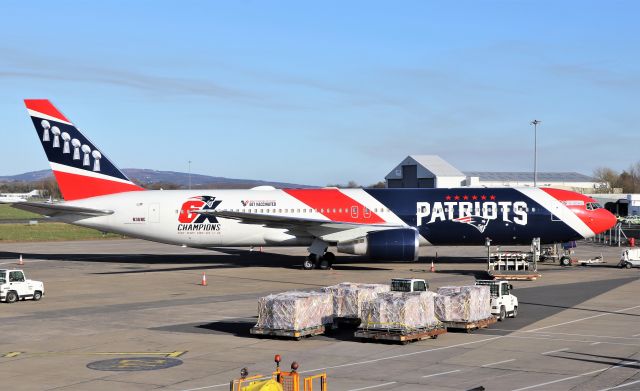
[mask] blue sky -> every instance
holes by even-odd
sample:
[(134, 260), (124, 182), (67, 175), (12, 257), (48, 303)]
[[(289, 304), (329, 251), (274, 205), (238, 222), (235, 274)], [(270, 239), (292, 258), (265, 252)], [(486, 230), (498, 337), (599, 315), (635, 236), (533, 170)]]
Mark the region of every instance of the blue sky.
[(461, 170), (532, 171), (533, 130), (529, 123), (535, 117), (543, 122), (538, 129), (538, 170), (543, 171), (576, 171), (588, 174), (601, 165), (621, 170), (640, 159), (640, 46), (639, 1), (461, 1), (453, 2), (405, 1), (386, 2), (212, 1), (58, 1), (9, 1), (0, 4), (0, 105), (5, 136), (0, 148), (3, 176), (49, 167), (22, 104), (22, 98), (49, 98), (119, 166), (185, 171), (191, 159), (193, 172), (218, 176), (274, 180), (317, 185), (354, 180), (364, 185), (377, 182), (408, 154), (439, 154)]

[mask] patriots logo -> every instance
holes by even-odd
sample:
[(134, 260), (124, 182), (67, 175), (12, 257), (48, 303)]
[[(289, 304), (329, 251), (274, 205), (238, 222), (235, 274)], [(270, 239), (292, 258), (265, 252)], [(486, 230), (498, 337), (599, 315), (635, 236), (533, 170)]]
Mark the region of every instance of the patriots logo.
[(478, 229), (480, 233), (484, 232), (487, 226), (490, 221), (491, 220), (482, 216), (475, 215), (467, 216), (456, 218), (451, 221), (468, 224), (473, 226)]
[[(215, 210), (216, 208), (222, 201), (216, 201), (215, 197), (203, 195), (204, 196), (195, 197), (193, 198), (198, 198), (205, 204), (201, 206), (203, 210)], [(213, 223), (217, 223), (218, 221), (215, 216), (205, 215), (200, 215), (195, 219), (194, 223), (203, 223), (207, 221)]]
[(216, 216), (193, 213), (190, 212), (201, 209), (204, 210), (215, 210), (222, 201), (216, 199), (214, 196), (203, 195), (190, 198), (190, 199), (183, 203), (180, 214), (178, 219), (180, 223), (191, 224), (199, 224), (207, 222), (210, 223), (218, 223)]

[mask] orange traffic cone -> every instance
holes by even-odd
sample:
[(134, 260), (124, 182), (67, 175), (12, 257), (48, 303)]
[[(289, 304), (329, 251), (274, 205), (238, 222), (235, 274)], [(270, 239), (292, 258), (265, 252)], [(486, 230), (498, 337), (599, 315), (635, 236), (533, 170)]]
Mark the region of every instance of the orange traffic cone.
[(433, 260), (432, 259), (430, 270), (430, 272), (435, 272), (435, 268)]
[(201, 285), (203, 286), (207, 286), (207, 281), (205, 272), (203, 272), (202, 275)]
[(20, 253), (18, 265), (22, 266), (23, 265), (24, 265), (22, 253), (21, 255)]

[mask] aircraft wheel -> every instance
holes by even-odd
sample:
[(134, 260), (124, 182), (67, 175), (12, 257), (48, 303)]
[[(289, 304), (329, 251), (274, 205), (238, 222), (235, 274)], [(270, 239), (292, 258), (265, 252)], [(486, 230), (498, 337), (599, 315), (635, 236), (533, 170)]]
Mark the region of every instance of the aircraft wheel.
[(316, 267), (321, 270), (326, 270), (330, 268), (330, 263), (327, 259), (323, 258), (317, 262)]
[(303, 269), (307, 270), (311, 270), (315, 268), (315, 263), (311, 254), (310, 256), (306, 257), (304, 261), (303, 262)]
[(331, 252), (327, 252), (323, 255), (322, 260), (328, 262), (328, 264), (327, 268), (331, 268), (335, 260), (335, 255)]

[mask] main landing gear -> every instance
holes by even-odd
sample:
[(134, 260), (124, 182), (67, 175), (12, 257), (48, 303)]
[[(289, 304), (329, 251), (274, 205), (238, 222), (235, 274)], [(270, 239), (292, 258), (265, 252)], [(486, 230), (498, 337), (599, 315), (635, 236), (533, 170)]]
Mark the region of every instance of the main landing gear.
[(331, 252), (327, 252), (328, 243), (322, 240), (316, 238), (308, 249), (310, 253), (305, 259), (303, 263), (303, 268), (306, 270), (316, 269), (325, 270), (330, 269), (335, 259), (335, 255)]
[(327, 270), (331, 268), (333, 263), (335, 259), (335, 255), (331, 252), (325, 252), (320, 258), (315, 254), (309, 254), (305, 259), (303, 263), (303, 267), (305, 270), (318, 269), (323, 270)]

